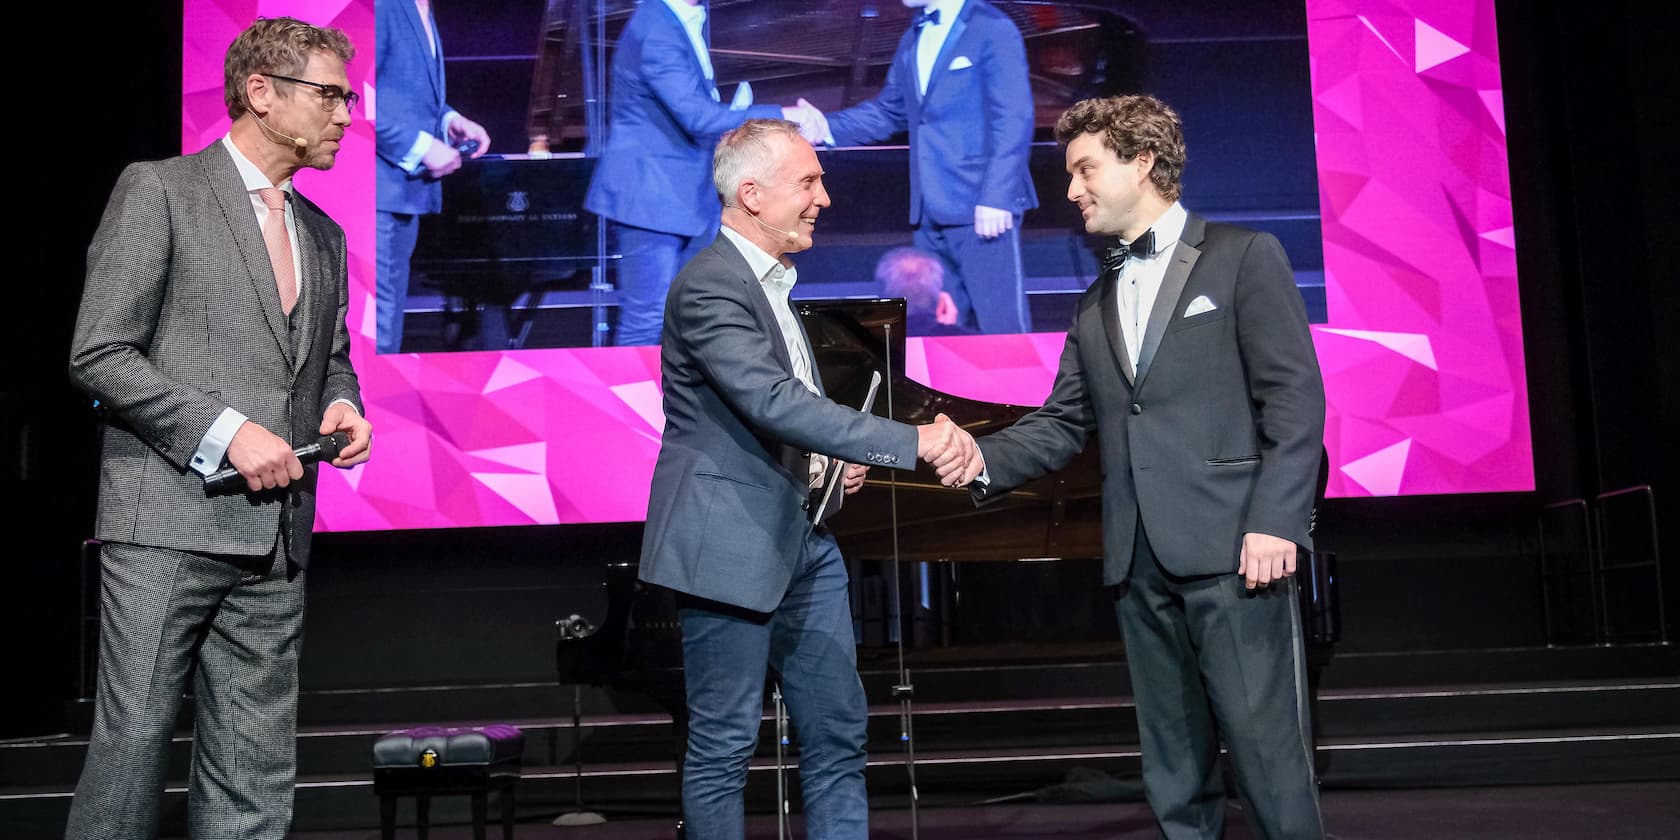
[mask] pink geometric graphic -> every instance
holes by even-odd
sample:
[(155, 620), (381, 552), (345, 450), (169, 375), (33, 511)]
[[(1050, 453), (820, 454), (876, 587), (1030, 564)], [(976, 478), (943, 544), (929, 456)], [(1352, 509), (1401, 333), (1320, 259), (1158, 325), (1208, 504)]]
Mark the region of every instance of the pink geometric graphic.
[[(1328, 397), (1326, 443), (1332, 466), (1328, 493), (1334, 497), (1531, 490), (1533, 478), (1500, 76), (1492, 0), (1306, 0), (1329, 321), (1313, 328)], [(373, 460), (355, 471), (323, 470), (317, 527), (325, 531), (630, 521), (642, 520), (662, 426), (657, 347), (599, 348), (376, 356), (373, 352), (375, 63), (372, 0), (270, 2), (186, 0), (184, 44), (183, 151), (196, 151), (226, 132), (220, 61), (227, 44), (253, 17), (288, 14), (345, 29), (361, 51), (348, 70), (368, 106), (354, 121), (333, 171), (300, 173), (297, 186), (345, 227), (350, 251), (352, 354), (376, 431)], [(908, 339), (906, 375), (941, 392), (983, 401), (1035, 407), (1048, 395), (1062, 346), (1063, 334)]]
[(1492, 1), (1309, 0), (1307, 4), (1329, 323), (1313, 327), (1328, 396), (1326, 445), (1332, 462), (1329, 491), (1332, 497), (1532, 490), (1534, 483), (1495, 21)]

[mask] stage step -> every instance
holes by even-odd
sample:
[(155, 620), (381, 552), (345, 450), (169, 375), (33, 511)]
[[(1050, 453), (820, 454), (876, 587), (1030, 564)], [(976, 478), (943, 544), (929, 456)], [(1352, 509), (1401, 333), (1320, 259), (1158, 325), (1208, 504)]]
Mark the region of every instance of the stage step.
[[(1645, 780), (1680, 777), (1680, 678), (1374, 688), (1325, 688), (1319, 696), (1319, 758), (1326, 785), (1385, 787)], [(984, 798), (1033, 791), (1059, 783), (1076, 767), (1105, 774), (1100, 785), (1085, 785), (1070, 796), (1110, 795), (1137, 786), (1136, 721), (1129, 697), (1116, 693), (1065, 696), (1018, 673), (1004, 681), (993, 668), (991, 685), (1034, 686), (1028, 697), (916, 703), (914, 716), (920, 789), (925, 796)], [(668, 808), (675, 798), (677, 742), (669, 716), (659, 711), (599, 712), (591, 708), (582, 721), (585, 799), (648, 809)], [(308, 726), (299, 735), (298, 829), (370, 826), (377, 813), (371, 803), (369, 753), (378, 734), (412, 724), (395, 721)], [(49, 825), (63, 817), (87, 745), (84, 738), (65, 737), (0, 744), (0, 825)], [(440, 716), (415, 722), (457, 725), (493, 721), (517, 723), (528, 733), (522, 801), (533, 813), (558, 812), (573, 798), (573, 749), (578, 735), (568, 715), (537, 716)], [(898, 705), (888, 703), (870, 709), (871, 790), (888, 797), (905, 789)], [(930, 685), (955, 690), (985, 667), (942, 673), (929, 669), (917, 678), (918, 697), (931, 698)], [(748, 787), (752, 807), (770, 807), (775, 779), (758, 771)], [(774, 761), (773, 721), (767, 715), (754, 768), (763, 771)], [(170, 779), (185, 779), (190, 742), (184, 734), (173, 742)], [(438, 819), (451, 819), (453, 805), (440, 804)]]
[[(1680, 727), (1615, 727), (1542, 731), (1505, 731), (1379, 739), (1330, 739), (1319, 746), (1329, 763), (1321, 782), (1327, 787), (1427, 787), (1649, 781), (1674, 779), (1680, 766)], [(1139, 753), (1135, 743), (1099, 743), (1056, 747), (979, 750), (918, 750), (916, 780), (924, 803), (1012, 799), (1047, 801), (1131, 801), (1141, 797)], [(662, 761), (592, 764), (582, 776), (581, 801), (593, 809), (643, 815), (674, 814), (679, 781), (674, 767)], [(370, 828), (378, 817), (369, 771), (301, 776), (297, 787), (294, 826), (297, 830)], [(58, 831), (69, 806), (70, 787), (11, 788), (0, 794), (0, 821), (17, 831), (31, 834)], [(578, 780), (571, 766), (529, 765), (519, 786), (520, 813), (528, 817), (559, 814), (578, 800)], [(868, 784), (878, 807), (903, 797), (908, 788), (902, 753), (891, 747), (877, 748), (869, 760)], [(773, 810), (777, 785), (773, 757), (754, 758), (747, 788), (748, 808), (755, 812)], [(185, 805), (184, 787), (175, 781), (165, 797), (165, 834), (179, 831)], [(457, 797), (435, 800), (432, 817), (435, 823), (464, 822), (468, 801)], [(797, 773), (790, 765), (785, 780), (797, 810)]]
[[(1375, 691), (1329, 690), (1321, 692), (1317, 709), (1321, 740), (1509, 730), (1542, 730), (1590, 727), (1680, 727), (1680, 681), (1619, 681), (1586, 685), (1561, 683), (1399, 689)], [(1135, 712), (1128, 696), (1081, 697), (916, 703), (913, 720), (918, 743), (928, 749), (998, 750), (1136, 742)], [(660, 712), (589, 714), (581, 720), (584, 760), (665, 762), (673, 765), (680, 748), (669, 716)], [(379, 725), (311, 726), (299, 731), (299, 772), (306, 775), (354, 771), (366, 767), (373, 743), (383, 733), (415, 724), (391, 722)], [(79, 775), (86, 739), (65, 737), (0, 745), (0, 778), (39, 785), (71, 785)], [(571, 763), (578, 736), (569, 717), (434, 717), (429, 724), (463, 726), (489, 722), (513, 723), (527, 732), (526, 764)], [(900, 731), (899, 706), (885, 703), (871, 708), (869, 743), (873, 751), (894, 749)], [(172, 742), (171, 777), (185, 777), (191, 740), (183, 731)], [(773, 754), (773, 721), (768, 710), (760, 737), (760, 754)]]

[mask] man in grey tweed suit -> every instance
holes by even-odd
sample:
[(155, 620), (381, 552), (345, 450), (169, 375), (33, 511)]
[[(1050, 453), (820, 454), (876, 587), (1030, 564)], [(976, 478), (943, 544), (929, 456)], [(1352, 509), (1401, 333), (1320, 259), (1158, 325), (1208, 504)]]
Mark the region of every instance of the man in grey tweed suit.
[[(344, 68), (355, 52), (343, 32), (281, 17), (253, 22), (227, 51), (225, 100), (232, 123), (229, 134), (196, 154), (130, 165), (119, 179), (89, 250), (86, 282), (69, 364), (71, 378), (106, 410), (96, 536), (103, 542), (100, 658), (94, 727), (66, 832), (70, 838), (155, 837), (172, 730), (189, 674), (196, 703), (188, 812), (193, 837), (280, 838), (290, 825), (295, 765), (297, 673), (316, 486), (315, 467), (302, 465), (291, 449), (340, 430), (351, 438), (332, 464), (343, 469), (367, 460), (372, 427), (361, 415), (359, 386), (349, 358), (346, 245), (342, 229), (291, 186), (296, 171), (332, 167), (355, 103)], [(245, 479), (245, 492), (210, 495), (202, 480), (225, 461)]]

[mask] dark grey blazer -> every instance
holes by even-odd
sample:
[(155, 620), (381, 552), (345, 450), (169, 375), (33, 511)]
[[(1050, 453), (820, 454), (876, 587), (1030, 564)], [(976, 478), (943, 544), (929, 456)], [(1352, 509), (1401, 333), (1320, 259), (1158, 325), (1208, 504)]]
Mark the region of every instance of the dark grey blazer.
[(195, 552), (259, 555), (272, 549), (282, 524), (288, 529), (289, 559), (307, 565), (315, 507), (316, 467), (282, 493), (206, 496), (201, 475), (187, 467), (201, 439), (224, 408), (230, 406), (295, 446), (316, 440), (324, 408), (341, 397), (361, 408), (358, 382), (348, 357), (346, 244), (342, 228), (299, 194), (291, 203), (298, 236), (303, 290), (294, 318), (295, 337), (282, 313), (269, 257), (246, 191), (232, 159), (219, 140), (196, 154), (129, 165), (118, 180), (89, 250), (87, 276), (68, 366), (72, 380), (110, 411), (103, 442), (96, 538)]
[[(1105, 582), (1113, 585), (1127, 579), (1139, 513), (1155, 553), (1170, 572), (1187, 576), (1236, 571), (1243, 533), (1258, 532), (1285, 538), (1310, 549), (1309, 523), (1321, 454), (1325, 409), (1323, 387), (1303, 304), (1282, 248), (1273, 236), (1226, 224), (1210, 223), (1191, 213), (1151, 314), (1136, 366), (1128, 357), (1119, 327), (1113, 277), (1093, 285), (1079, 302), (1053, 388), (1046, 404), (1008, 429), (979, 439), (991, 483), (972, 492), (981, 503), (1063, 465), (1084, 447), (1088, 435), (1096, 430), (1101, 451)], [(1217, 308), (1185, 318), (1186, 306), (1205, 295)]]
[(652, 482), (639, 573), (642, 580), (677, 591), (761, 612), (773, 612), (785, 592), (811, 526), (807, 518), (808, 486), (804, 454), (814, 452), (856, 463), (913, 470), (918, 450), (915, 428), (847, 408), (811, 392), (795, 377), (770, 304), (746, 260), (722, 235), (678, 273), (666, 300), (661, 360), (665, 428)]

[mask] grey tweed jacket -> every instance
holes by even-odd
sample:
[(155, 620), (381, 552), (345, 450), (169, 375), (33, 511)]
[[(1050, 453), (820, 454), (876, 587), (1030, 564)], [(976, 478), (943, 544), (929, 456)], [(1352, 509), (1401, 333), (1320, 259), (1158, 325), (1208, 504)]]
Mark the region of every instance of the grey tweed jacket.
[(231, 157), (219, 140), (196, 154), (130, 165), (120, 176), (89, 249), (86, 280), (69, 362), (70, 378), (109, 410), (103, 442), (96, 538), (210, 554), (264, 554), (274, 547), (278, 530), (285, 528), (290, 561), (307, 566), (315, 510), (316, 468), (310, 465), (303, 480), (272, 493), (207, 496), (201, 476), (187, 466), (203, 437), (226, 406), (298, 446), (316, 439), (325, 406), (342, 397), (361, 409), (359, 386), (349, 358), (346, 243), (342, 228), (299, 193), (291, 203), (299, 244), (303, 293), (290, 325), (281, 310), (273, 271), (247, 192)]

